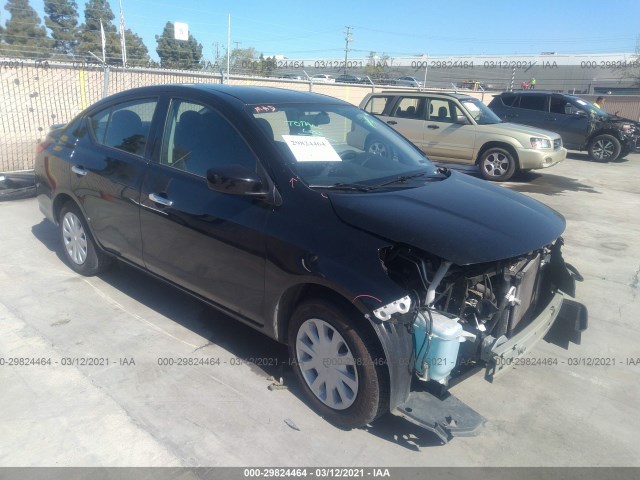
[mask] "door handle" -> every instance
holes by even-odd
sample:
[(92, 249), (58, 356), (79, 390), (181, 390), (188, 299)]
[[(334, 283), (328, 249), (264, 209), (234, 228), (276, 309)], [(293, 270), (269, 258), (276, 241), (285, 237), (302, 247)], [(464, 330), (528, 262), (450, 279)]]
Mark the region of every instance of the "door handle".
[(385, 122), (390, 125), (395, 125), (398, 123), (395, 121), (390, 120), (390, 121)]
[(71, 171), (76, 174), (82, 176), (86, 176), (88, 172), (88, 171), (81, 166), (80, 166), (75, 165), (71, 167)]
[(437, 125), (428, 125), (427, 128), (432, 129), (438, 129), (441, 128)]
[(154, 193), (150, 193), (148, 196), (151, 201), (158, 204), (169, 207), (173, 205), (173, 201)]

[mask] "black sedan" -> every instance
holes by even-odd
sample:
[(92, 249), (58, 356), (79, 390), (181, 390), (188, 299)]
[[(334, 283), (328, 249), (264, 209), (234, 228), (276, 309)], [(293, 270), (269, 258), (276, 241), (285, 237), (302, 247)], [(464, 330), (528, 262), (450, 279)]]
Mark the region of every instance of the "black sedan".
[(575, 342), (586, 325), (586, 309), (565, 296), (574, 294), (574, 270), (565, 266), (560, 250), (565, 221), (560, 214), (523, 195), (433, 165), (417, 148), (375, 117), (347, 103), (321, 95), (268, 88), (197, 85), (151, 86), (116, 94), (88, 108), (63, 128), (53, 129), (39, 148), (35, 171), (40, 209), (58, 228), (68, 266), (82, 275), (97, 275), (116, 259), (155, 275), (289, 346), (293, 368), (313, 409), (342, 428), (362, 426), (391, 410), (445, 437), (476, 428), (468, 425), (470, 416), (445, 402), (428, 403), (429, 394), (414, 386), (434, 385), (443, 390), (472, 369), (485, 368), (488, 379), (507, 369), (510, 361), (527, 350), (554, 325)]

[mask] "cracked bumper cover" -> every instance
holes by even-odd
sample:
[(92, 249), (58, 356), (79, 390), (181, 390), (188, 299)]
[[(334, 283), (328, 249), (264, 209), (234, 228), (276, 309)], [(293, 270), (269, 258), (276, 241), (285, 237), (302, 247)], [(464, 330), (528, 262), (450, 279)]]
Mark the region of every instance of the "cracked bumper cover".
[(588, 321), (588, 315), (586, 307), (581, 303), (568, 299), (562, 292), (557, 292), (543, 311), (524, 329), (518, 334), (503, 342), (497, 341), (485, 357), (487, 365), (484, 377), (491, 381), (499, 375), (508, 370), (515, 358), (526, 355), (537, 342), (544, 338), (548, 341), (567, 349), (570, 343), (580, 344), (581, 338), (581, 333), (587, 329)]

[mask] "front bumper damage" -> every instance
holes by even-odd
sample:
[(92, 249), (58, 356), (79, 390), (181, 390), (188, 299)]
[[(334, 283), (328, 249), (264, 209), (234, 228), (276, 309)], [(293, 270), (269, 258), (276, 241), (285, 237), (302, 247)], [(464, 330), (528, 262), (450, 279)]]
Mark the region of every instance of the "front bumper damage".
[(580, 345), (581, 333), (587, 328), (588, 318), (586, 307), (580, 303), (567, 299), (563, 293), (557, 292), (543, 311), (524, 329), (518, 334), (509, 339), (505, 337), (494, 339), (487, 337), (487, 341), (481, 357), (487, 364), (485, 375), (486, 380), (492, 381), (511, 367), (514, 359), (526, 355), (536, 343), (546, 336), (555, 324), (554, 332), (557, 337), (553, 343), (560, 342), (567, 348), (569, 342)]
[[(563, 293), (557, 292), (545, 309), (524, 329), (517, 335), (507, 340), (506, 338), (495, 340), (492, 345), (488, 345), (484, 354), (486, 363), (485, 378), (491, 381), (508, 370), (515, 358), (525, 356), (537, 342), (543, 339), (567, 349), (569, 343), (581, 344), (581, 333), (587, 329), (588, 315), (586, 307), (578, 302), (566, 298)], [(440, 396), (427, 391), (412, 391), (405, 402), (398, 406), (393, 413), (437, 435), (444, 444), (454, 437), (477, 436), (487, 420), (448, 391)]]

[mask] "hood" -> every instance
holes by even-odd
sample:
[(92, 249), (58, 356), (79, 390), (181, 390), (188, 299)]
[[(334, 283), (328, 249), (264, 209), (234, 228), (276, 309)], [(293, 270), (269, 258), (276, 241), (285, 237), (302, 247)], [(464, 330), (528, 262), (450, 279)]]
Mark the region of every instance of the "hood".
[(634, 121), (634, 120), (619, 116), (611, 114), (605, 117), (601, 117), (602, 122), (619, 123), (621, 124), (628, 123), (635, 126), (636, 127), (640, 127), (640, 122)]
[(505, 122), (501, 123), (486, 125), (479, 125), (483, 130), (483, 132), (494, 132), (492, 133), (503, 135), (511, 133), (522, 134), (529, 136), (547, 137), (551, 139), (561, 138), (559, 134), (554, 132), (530, 126), (526, 125)]
[(453, 171), (451, 176), (443, 180), (430, 181), (419, 187), (383, 192), (372, 192), (360, 194), (330, 194), (330, 199), (339, 218), (348, 224), (394, 242), (405, 244), (418, 248), (459, 265), (475, 264), (505, 259), (525, 254), (549, 244), (559, 237), (565, 228), (564, 218), (558, 213), (543, 204), (518, 193)]

